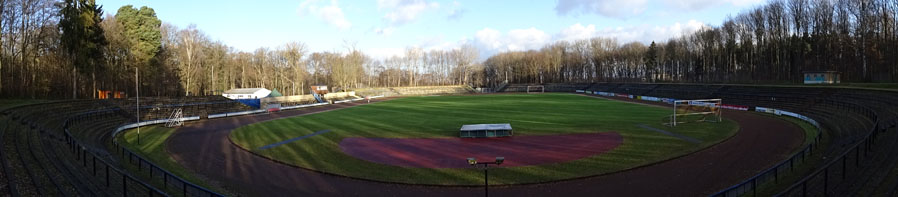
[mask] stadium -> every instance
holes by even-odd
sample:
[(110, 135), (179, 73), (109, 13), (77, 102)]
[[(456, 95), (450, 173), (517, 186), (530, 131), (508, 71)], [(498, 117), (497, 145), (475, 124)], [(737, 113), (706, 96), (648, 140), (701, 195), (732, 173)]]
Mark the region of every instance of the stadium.
[[(761, 193), (785, 195), (815, 195), (853, 192), (865, 184), (886, 183), (895, 177), (878, 173), (893, 166), (895, 112), (890, 107), (894, 93), (859, 89), (689, 84), (574, 83), (570, 84), (510, 84), (497, 88), (497, 93), (477, 93), (465, 86), (440, 86), (409, 88), (376, 88), (360, 90), (357, 97), (316, 104), (281, 105), (276, 112), (255, 109), (242, 103), (218, 97), (201, 97), (186, 99), (141, 99), (144, 130), (144, 143), (163, 143), (171, 158), (204, 178), (184, 178), (135, 151), (136, 124), (127, 124), (137, 115), (131, 99), (115, 100), (61, 101), (4, 108), (4, 174), (19, 194), (46, 190), (36, 194), (55, 195), (70, 192), (105, 193), (127, 195), (231, 195), (205, 186), (212, 181), (242, 194), (350, 194), (374, 190), (395, 195), (433, 194), (444, 195), (479, 194), (482, 190), (480, 169), (470, 167), (465, 160), (469, 156), (486, 162), (493, 156), (504, 156), (504, 164), (490, 168), (491, 194), (504, 195), (563, 193), (582, 195), (599, 192), (617, 195), (652, 195), (661, 190), (668, 194), (729, 196)], [(666, 101), (720, 97), (722, 121), (682, 123), (676, 127), (664, 126), (674, 112)], [(515, 128), (511, 137), (458, 139), (458, 129), (463, 123), (508, 122)], [(181, 112), (182, 127), (165, 127), (174, 108)], [(154, 135), (163, 129), (176, 130), (167, 140)], [(517, 115), (492, 115), (491, 110)], [(875, 93), (877, 100), (866, 99)], [(544, 89), (536, 93), (527, 89)]]
[[(309, 0), (300, 2), (162, 1), (131, 2), (116, 0), (1, 0), (0, 6), (0, 196), (614, 196), (898, 196), (898, 32), (898, 2), (883, 0), (810, 0), (730, 1), (583, 1), (487, 2), (427, 0), (338, 2)], [(719, 25), (697, 21), (722, 21)]]

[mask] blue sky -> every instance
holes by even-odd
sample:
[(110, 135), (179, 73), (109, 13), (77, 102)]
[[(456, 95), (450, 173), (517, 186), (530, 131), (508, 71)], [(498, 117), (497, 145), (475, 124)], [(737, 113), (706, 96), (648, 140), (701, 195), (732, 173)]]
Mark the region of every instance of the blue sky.
[(614, 37), (623, 42), (633, 41), (650, 42), (654, 40), (664, 40), (682, 33), (692, 31), (704, 25), (718, 26), (727, 15), (735, 15), (741, 11), (763, 3), (764, 0), (537, 0), (497, 1), (441, 0), (386, 0), (364, 1), (332, 0), (275, 0), (255, 1), (221, 0), (208, 1), (204, 0), (97, 0), (108, 14), (112, 14), (123, 5), (147, 6), (154, 8), (160, 20), (183, 28), (190, 24), (194, 24), (212, 38), (221, 41), (242, 51), (252, 51), (260, 47), (277, 47), (288, 42), (295, 41), (304, 43), (313, 51), (345, 51), (347, 44), (351, 43), (377, 59), (399, 54), (407, 47), (418, 47), (428, 50), (454, 48), (466, 43), (476, 46), (484, 57), (500, 51), (537, 49), (545, 44), (561, 40), (579, 39), (598, 36), (605, 37)]

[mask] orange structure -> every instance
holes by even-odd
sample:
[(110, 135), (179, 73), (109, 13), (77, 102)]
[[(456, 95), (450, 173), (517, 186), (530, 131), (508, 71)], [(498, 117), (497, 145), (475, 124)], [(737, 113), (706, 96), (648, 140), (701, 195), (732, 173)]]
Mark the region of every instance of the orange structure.
[(125, 98), (127, 97), (125, 93), (122, 91), (114, 91), (102, 90), (98, 90), (97, 93), (98, 94), (97, 98), (100, 99), (109, 99), (114, 98), (118, 99), (121, 98)]
[(312, 84), (311, 89), (315, 94), (323, 95), (328, 93), (328, 89), (327, 85), (313, 85)]

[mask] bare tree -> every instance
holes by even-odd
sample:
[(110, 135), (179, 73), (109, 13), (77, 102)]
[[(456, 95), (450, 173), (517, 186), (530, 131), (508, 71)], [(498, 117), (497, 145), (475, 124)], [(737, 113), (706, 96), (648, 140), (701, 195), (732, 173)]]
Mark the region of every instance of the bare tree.
[(198, 60), (201, 52), (200, 49), (201, 42), (205, 40), (205, 36), (198, 30), (197, 30), (195, 25), (191, 25), (186, 29), (182, 30), (178, 33), (180, 38), (178, 44), (182, 55), (179, 57), (181, 65), (182, 77), (184, 80), (185, 96), (190, 96), (192, 81), (198, 66)]

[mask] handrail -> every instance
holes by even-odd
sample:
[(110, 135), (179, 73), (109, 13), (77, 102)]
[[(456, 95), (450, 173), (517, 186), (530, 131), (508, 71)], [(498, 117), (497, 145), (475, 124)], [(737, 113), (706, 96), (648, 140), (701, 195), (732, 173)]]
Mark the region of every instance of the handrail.
[[(739, 183), (711, 195), (709, 196), (730, 196), (729, 193), (747, 185), (751, 184), (752, 193), (756, 193), (758, 183), (757, 180), (764, 176), (768, 176), (772, 171), (774, 174), (774, 179), (778, 179), (778, 173), (779, 169), (789, 163), (790, 168), (794, 168), (794, 163), (796, 159), (800, 157), (802, 161), (806, 160), (808, 154), (813, 154), (815, 147), (819, 147), (819, 143), (822, 136), (822, 129), (817, 121), (809, 117), (795, 113), (792, 113), (807, 118), (807, 119), (791, 116), (809, 123), (816, 128), (816, 135), (813, 141), (807, 145), (800, 151), (794, 154), (787, 159), (779, 162), (772, 167), (762, 171), (759, 173)], [(736, 196), (747, 193), (749, 191), (743, 191), (744, 193), (737, 193)]]
[[(791, 165), (798, 156), (802, 156), (802, 161), (806, 159), (806, 154), (813, 154), (813, 150), (815, 146), (819, 146), (819, 141), (821, 136), (821, 129), (819, 125), (815, 125), (818, 131), (818, 134), (813, 143), (809, 144), (799, 152), (793, 155), (787, 159), (760, 173), (737, 184), (709, 196), (731, 196), (729, 192), (736, 192), (735, 196), (748, 193), (747, 188), (741, 192), (737, 189), (751, 185), (751, 192), (756, 195), (758, 186), (757, 180), (762, 176), (767, 175), (771, 172), (774, 172), (775, 179), (778, 179), (778, 170), (787, 163)], [(849, 108), (849, 110), (860, 110), (864, 113), (857, 112), (873, 120), (873, 124), (871, 130), (864, 138), (857, 143), (827, 164), (823, 166), (814, 172), (788, 188), (783, 192), (785, 193), (789, 192), (799, 185), (806, 183), (806, 181), (818, 175), (822, 170), (826, 170), (831, 165), (837, 161), (842, 159), (854, 149), (869, 139), (875, 132), (879, 124), (878, 112), (869, 108), (869, 107), (846, 102), (832, 101), (824, 101), (824, 103), (838, 103), (857, 106)], [(781, 193), (776, 195), (779, 196), (783, 194)]]
[[(822, 128), (817, 121), (809, 117), (797, 113), (770, 108), (777, 114), (782, 114), (800, 119), (813, 125), (817, 130), (817, 134), (812, 142), (807, 145), (800, 151), (794, 154), (787, 159), (779, 162), (772, 167), (765, 170), (739, 183), (711, 195), (709, 196), (736, 196), (748, 193), (749, 185), (752, 193), (756, 194), (758, 186), (758, 180), (773, 173), (774, 180), (778, 180), (780, 168), (788, 164), (790, 169), (794, 169), (795, 161), (800, 158), (802, 163), (807, 159), (808, 155), (811, 155), (816, 148), (819, 148), (819, 144), (822, 137)], [(873, 120), (872, 131), (865, 136), (862, 140), (849, 149), (833, 161), (834, 162), (842, 158), (859, 145), (869, 139), (871, 135), (874, 135), (878, 125), (879, 120), (877, 112), (869, 107), (852, 103), (838, 101), (824, 100), (823, 104), (828, 104), (839, 107), (852, 106), (847, 108), (847, 110), (855, 112)], [(617, 93), (582, 90), (576, 90), (575, 93), (590, 93), (605, 96), (616, 96)], [(816, 176), (821, 170), (817, 171), (796, 184), (803, 183), (812, 177)], [(789, 191), (798, 186), (794, 185), (785, 191)], [(828, 168), (832, 163), (825, 165), (823, 169)], [(763, 107), (755, 107), (762, 109), (768, 109)], [(660, 98), (664, 100), (668, 98)], [(734, 191), (736, 193), (731, 195)]]
[(880, 129), (878, 115), (877, 115), (872, 128), (871, 128), (869, 134), (865, 135), (864, 139), (859, 141), (853, 145), (841, 154), (828, 162), (823, 166), (819, 168), (812, 173), (793, 184), (782, 192), (775, 195), (776, 196), (781, 196), (794, 190), (799, 186), (806, 187), (807, 182), (811, 179), (829, 170), (829, 166), (830, 167), (840, 160), (842, 160), (855, 149), (859, 148), (861, 144), (870, 143), (867, 141), (874, 137), (875, 139), (876, 132)]
[[(74, 116), (66, 119), (63, 124), (63, 129), (64, 139), (71, 151), (76, 152), (74, 156), (80, 160), (86, 160), (87, 156), (90, 156), (94, 158), (94, 162), (92, 164), (96, 171), (97, 158), (102, 158), (95, 153), (87, 151), (87, 147), (82, 142), (71, 135), (68, 128), (68, 122), (72, 120)], [(109, 183), (108, 175), (109, 169), (116, 173), (122, 175), (123, 181), (123, 195), (127, 195), (127, 181), (137, 182), (137, 183), (150, 191), (151, 195), (169, 196), (157, 188), (156, 188), (144, 182), (117, 168), (113, 165), (104, 160), (100, 159), (98, 160), (106, 167), (107, 173), (107, 187)], [(55, 102), (51, 102), (31, 104), (18, 106), (5, 109), (3, 114), (12, 118), (19, 116), (14, 113), (15, 110), (28, 107), (32, 107), (40, 105), (55, 104), (59, 103), (72, 102), (70, 101), (57, 101)], [(18, 120), (19, 123), (28, 125), (42, 131), (50, 131), (42, 125), (37, 125), (24, 120)]]
[[(214, 196), (225, 196), (215, 192), (201, 186), (197, 185), (177, 176), (153, 163), (149, 160), (137, 154), (132, 150), (119, 144), (115, 139), (123, 131), (133, 128), (157, 124), (164, 124), (171, 119), (158, 119), (156, 120), (150, 120), (137, 123), (124, 124), (117, 127), (111, 135), (111, 138), (114, 146), (119, 147), (124, 151), (127, 151), (130, 156), (137, 157), (140, 163), (142, 161), (158, 169), (169, 176), (175, 178), (179, 181)], [(259, 110), (255, 110), (240, 112), (236, 112), (222, 113), (228, 117), (232, 116), (256, 114), (267, 110), (261, 109)], [(321, 103), (317, 104), (313, 104), (294, 107), (283, 107), (280, 109), (293, 109), (325, 105), (328, 103)], [(184, 117), (179, 119), (183, 121), (193, 121), (200, 120), (201, 116), (193, 116), (191, 117)], [(384, 96), (371, 97), (374, 98), (379, 98)], [(208, 119), (214, 118), (210, 116), (206, 118)], [(90, 115), (86, 113), (85, 115)]]

